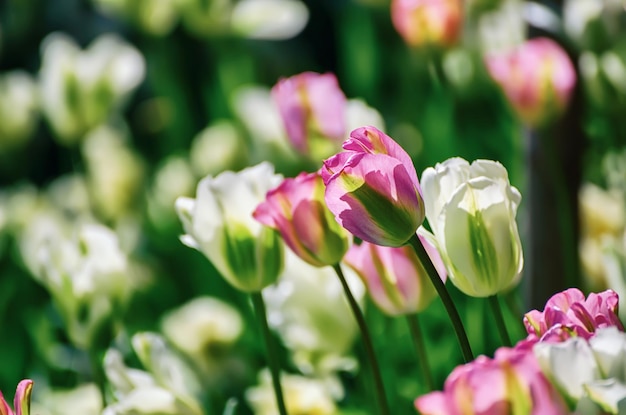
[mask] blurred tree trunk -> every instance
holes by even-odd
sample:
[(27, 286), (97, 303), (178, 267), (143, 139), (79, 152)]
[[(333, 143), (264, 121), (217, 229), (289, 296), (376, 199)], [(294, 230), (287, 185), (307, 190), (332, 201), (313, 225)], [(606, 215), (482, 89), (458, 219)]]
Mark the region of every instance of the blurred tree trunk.
[[(580, 85), (578, 83), (566, 114), (560, 120), (548, 129), (540, 131), (529, 131), (527, 135), (528, 201), (528, 212), (527, 247), (525, 251), (525, 305), (527, 309), (543, 309), (547, 299), (556, 293), (570, 287), (581, 287), (580, 267), (578, 253), (579, 223), (578, 193), (582, 179), (583, 158), (586, 140), (583, 130), (583, 105)], [(577, 63), (577, 57), (570, 54), (573, 63)]]

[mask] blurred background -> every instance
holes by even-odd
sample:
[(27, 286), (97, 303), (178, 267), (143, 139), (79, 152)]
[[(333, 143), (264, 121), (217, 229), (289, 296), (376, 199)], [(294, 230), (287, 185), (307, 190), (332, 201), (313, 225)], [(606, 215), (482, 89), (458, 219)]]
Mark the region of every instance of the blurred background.
[[(269, 161), (287, 178), (319, 168), (322, 158), (316, 154), (301, 155), (291, 146), (269, 91), (279, 79), (303, 72), (334, 73), (353, 110), (349, 126), (377, 125), (406, 148), (419, 172), (452, 156), (500, 160), (524, 197), (518, 217), (526, 263), (522, 284), (505, 296), (505, 316), (516, 341), (525, 335), (520, 321), (525, 311), (540, 306), (557, 290), (576, 285), (587, 291), (611, 288), (626, 295), (626, 59), (625, 2), (618, 0), (519, 1), (515, 0), (412, 1), (436, 9), (415, 14), (409, 1), (359, 0), (0, 0), (0, 333), (0, 388), (8, 398), (21, 378), (35, 378), (34, 402), (40, 405), (34, 413), (100, 413), (106, 405), (112, 413), (220, 413), (236, 403), (236, 413), (272, 414), (271, 391), (253, 314), (245, 296), (231, 288), (203, 256), (178, 241), (183, 231), (173, 206), (177, 196), (193, 196), (200, 178)], [(362, 352), (346, 312), (307, 303), (308, 328), (286, 318), (299, 302), (278, 290), (267, 299), (290, 375), (288, 393), (326, 405), (302, 409), (302, 414), (366, 414), (371, 393), (358, 376), (367, 376), (367, 368), (358, 368)], [(405, 321), (388, 318), (363, 298), (395, 414), (413, 413), (412, 400), (424, 391)], [(561, 47), (575, 71), (575, 83), (564, 93), (557, 84), (566, 77), (552, 56), (529, 62), (510, 60), (504, 80), (485, 63), (537, 37), (550, 37)], [(461, 358), (441, 305), (435, 301), (424, 313), (426, 337), (438, 385)], [(484, 302), (462, 296), (453, 289), (476, 354), (493, 352), (499, 343)], [(178, 409), (169, 412), (135, 408), (128, 398), (145, 383), (172, 392)], [(321, 291), (327, 276), (297, 266), (284, 272), (316, 278), (303, 283)], [(304, 329), (314, 339), (302, 345), (296, 333)], [(96, 256), (87, 266), (77, 259)]]

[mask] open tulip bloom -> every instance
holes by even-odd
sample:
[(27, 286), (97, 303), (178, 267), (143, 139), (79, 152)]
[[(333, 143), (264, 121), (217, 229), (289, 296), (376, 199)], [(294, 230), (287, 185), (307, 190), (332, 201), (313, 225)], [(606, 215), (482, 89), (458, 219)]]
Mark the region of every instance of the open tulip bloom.
[(252, 212), (268, 191), (279, 183), (283, 177), (274, 173), (272, 164), (262, 163), (237, 173), (226, 171), (214, 177), (206, 176), (198, 185), (196, 199), (181, 197), (176, 200), (176, 209), (186, 234), (181, 237), (182, 243), (203, 253), (231, 285), (244, 292), (257, 292), (276, 281), (283, 265), (283, 246), (279, 236), (273, 229), (263, 226), (253, 219)]
[(321, 173), (326, 186), (325, 199), (328, 207), (340, 224), (354, 235), (365, 241), (384, 246), (401, 246), (407, 243), (424, 220), (424, 205), (420, 192), (418, 177), (410, 157), (393, 139), (374, 127), (362, 127), (353, 131), (343, 145), (344, 151), (324, 161)]
[(4, 398), (0, 391), (0, 415), (30, 415), (30, 400), (33, 384), (33, 380), (25, 379), (18, 384), (14, 399), (14, 412)]

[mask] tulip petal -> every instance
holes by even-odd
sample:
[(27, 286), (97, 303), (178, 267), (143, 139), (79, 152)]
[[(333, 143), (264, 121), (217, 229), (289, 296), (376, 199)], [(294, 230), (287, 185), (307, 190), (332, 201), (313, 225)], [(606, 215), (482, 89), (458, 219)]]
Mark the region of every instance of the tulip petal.
[(33, 381), (29, 379), (26, 379), (19, 382), (14, 399), (14, 407), (17, 415), (30, 415), (30, 404), (31, 396), (33, 385)]

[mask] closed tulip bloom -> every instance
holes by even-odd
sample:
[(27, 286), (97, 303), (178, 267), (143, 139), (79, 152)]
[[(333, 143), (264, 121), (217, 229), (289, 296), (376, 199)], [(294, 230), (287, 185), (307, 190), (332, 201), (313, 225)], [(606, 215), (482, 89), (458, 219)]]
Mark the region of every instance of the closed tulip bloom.
[(466, 160), (459, 158), (452, 158), (425, 170), (422, 176), (422, 187), (425, 203), (426, 216), (436, 238), (450, 278), (454, 285), (467, 295), (478, 297), (486, 297), (494, 295), (516, 284), (521, 274), (523, 263), (521, 243), (515, 217), (521, 198), (519, 191), (509, 183), (507, 171), (500, 163), (488, 160), (476, 160), (470, 165)]
[(421, 196), (419, 182), (411, 158), (394, 140), (379, 130), (371, 126), (355, 129), (343, 145), (344, 151), (324, 161), (324, 165), (321, 172), (326, 187), (325, 196), (326, 203), (338, 222), (346, 229), (354, 235), (365, 241), (384, 246), (402, 246), (413, 236), (424, 219), (424, 203)]
[(443, 46), (450, 46), (456, 43), (460, 35), (463, 18), (463, 6), (460, 0), (393, 0), (391, 4), (391, 12), (392, 22), (395, 28), (408, 45), (417, 47), (430, 45)]
[(281, 80), (273, 87), (271, 92), (273, 99), (277, 106), (288, 137), (297, 151), (303, 154), (309, 154), (311, 139), (318, 138), (340, 142), (346, 133), (346, 98), (339, 86), (336, 76), (332, 73), (320, 74), (312, 72), (306, 72)]
[(283, 177), (274, 173), (272, 164), (262, 163), (236, 173), (229, 171), (221, 173), (215, 177), (208, 176), (198, 183), (196, 199), (181, 197), (176, 200), (176, 209), (186, 234), (181, 237), (183, 243), (202, 252), (229, 283), (237, 289), (247, 292), (257, 292), (276, 281), (283, 265), (283, 244), (279, 234), (274, 230), (258, 223), (252, 216), (254, 209), (264, 199), (266, 192), (277, 185)]
[(19, 382), (14, 399), (14, 412), (4, 398), (0, 391), (0, 415), (30, 415), (30, 403), (33, 381), (28, 379), (26, 379)]
[[(385, 313), (392, 316), (411, 314), (419, 312), (426, 308), (435, 297), (436, 292), (422, 264), (412, 248), (408, 245), (400, 247), (386, 247), (364, 242), (360, 245), (353, 245), (349, 250), (344, 260), (359, 275), (366, 285), (368, 293), (376, 305)], [(436, 248), (418, 231), (418, 236), (435, 266), (441, 279), (445, 281), (446, 277), (446, 269)]]
[(286, 179), (276, 188), (267, 193), (266, 200), (257, 207), (253, 214), (254, 218), (263, 224), (279, 231), (287, 245), (302, 259), (310, 264), (318, 267), (338, 264), (348, 249), (350, 240), (348, 233), (338, 224), (324, 203), (324, 186), (321, 176), (317, 173), (302, 173), (295, 178)]
[(555, 120), (564, 112), (570, 100), (576, 81), (576, 71), (566, 52), (555, 42), (547, 38), (535, 38), (527, 41), (514, 50), (487, 56), (485, 60), (487, 68), (492, 77), (502, 88), (508, 100), (520, 119), (531, 127), (541, 127)]
[(539, 338), (543, 340), (560, 339), (568, 335), (586, 338), (590, 338), (598, 328), (614, 326), (623, 331), (624, 329), (618, 317), (618, 307), (619, 299), (617, 294), (610, 289), (600, 293), (592, 293), (586, 298), (578, 288), (570, 288), (551, 297), (547, 302), (543, 311), (533, 310), (524, 315), (524, 324), (530, 338)]
[(536, 415), (561, 415), (569, 412), (562, 398), (541, 371), (532, 351), (532, 343), (527, 343), (515, 348), (501, 348), (497, 350), (493, 360), (483, 355), (469, 363), (455, 368), (445, 382), (443, 391), (432, 392), (416, 399), (415, 406), (422, 415), (445, 415), (468, 414), (501, 415), (521, 414)]

